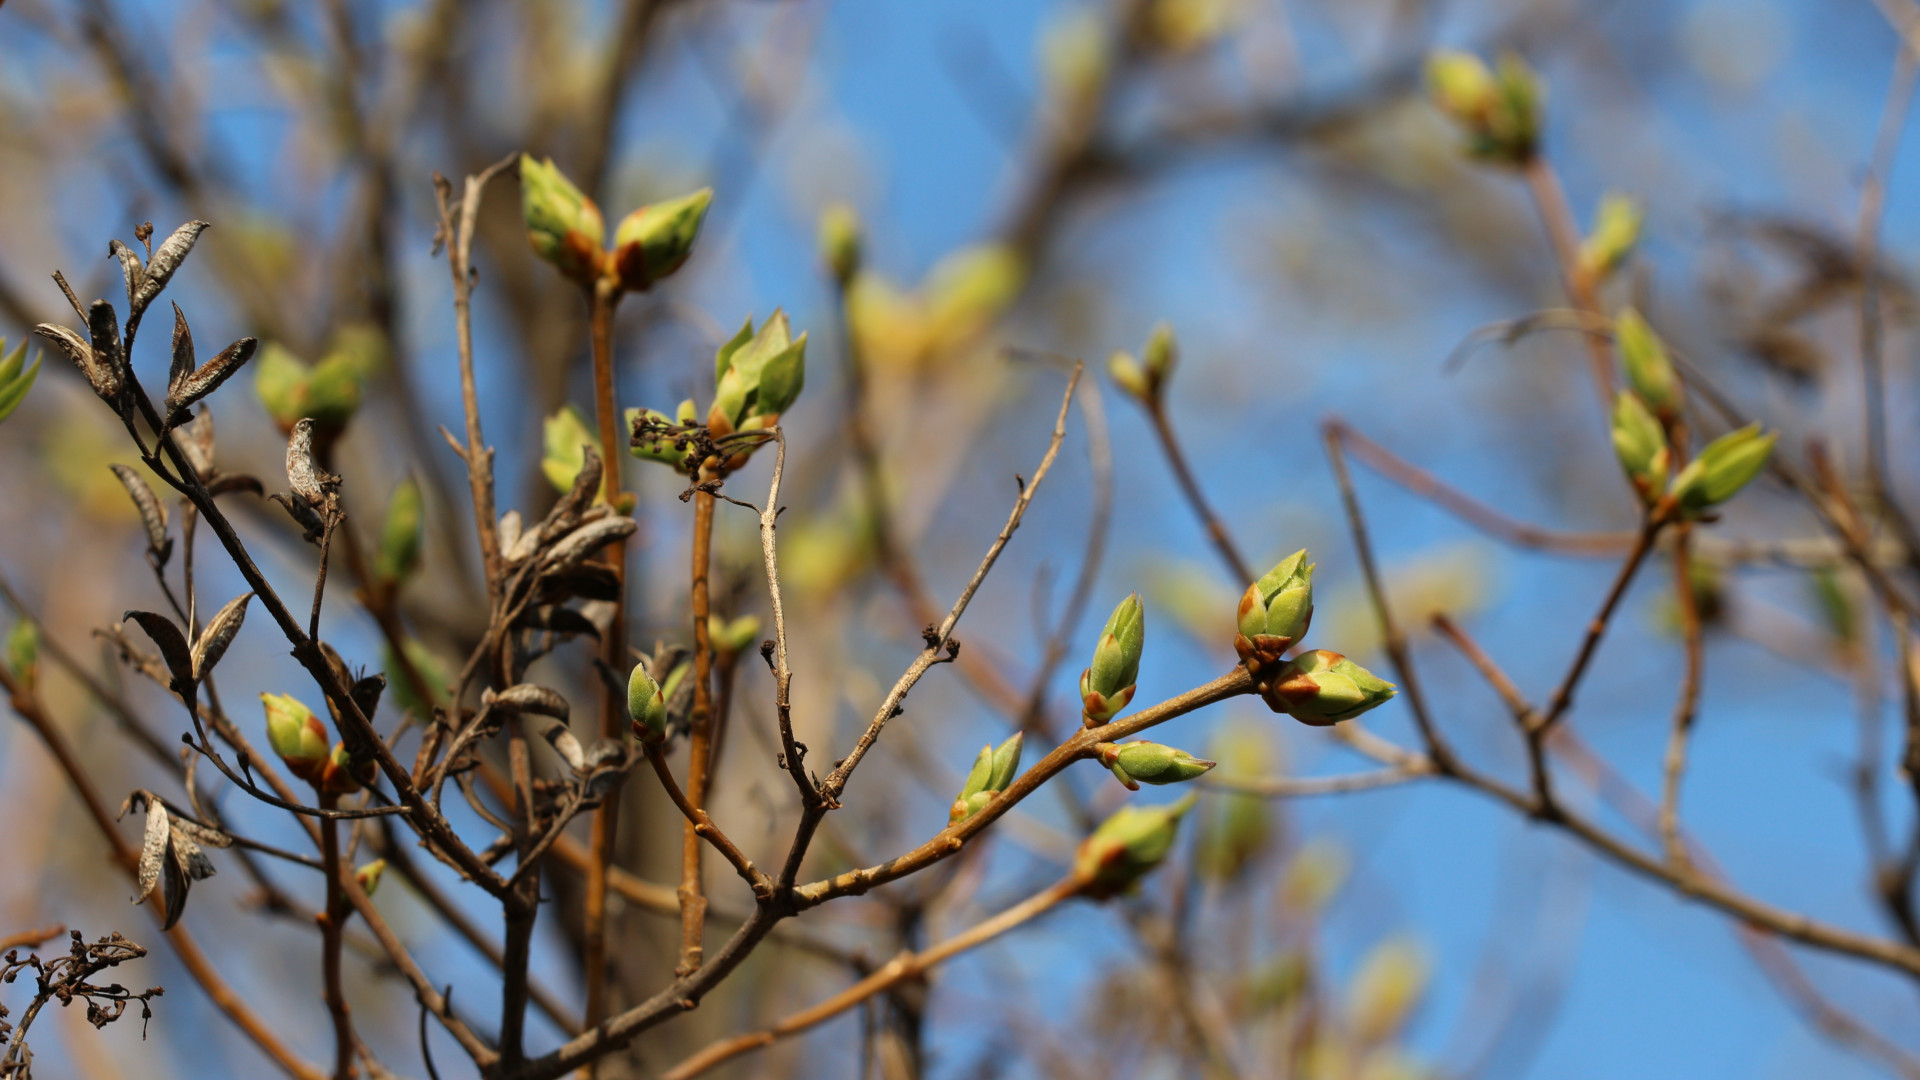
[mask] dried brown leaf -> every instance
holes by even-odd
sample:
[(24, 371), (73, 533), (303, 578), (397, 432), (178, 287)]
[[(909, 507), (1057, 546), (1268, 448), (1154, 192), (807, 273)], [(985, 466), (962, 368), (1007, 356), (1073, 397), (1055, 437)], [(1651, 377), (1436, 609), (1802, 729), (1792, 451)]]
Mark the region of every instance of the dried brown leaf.
[(159, 295), (193, 247), (202, 231), (210, 225), (207, 221), (193, 220), (179, 227), (154, 251), (141, 285), (131, 304), (131, 313), (137, 314), (145, 309)]
[(167, 531), (168, 516), (165, 504), (158, 499), (148, 484), (134, 469), (122, 464), (111, 464), (110, 468), (126, 489), (136, 507), (148, 537), (149, 550), (160, 563), (164, 564), (170, 556), (172, 541)]
[(180, 629), (166, 616), (148, 611), (128, 610), (122, 618), (134, 620), (151, 640), (159, 647), (173, 680), (173, 688), (184, 695), (193, 684), (192, 652)]
[(184, 377), (177, 390), (170, 389), (167, 404), (170, 413), (187, 408), (211, 393), (246, 364), (255, 353), (258, 343), (257, 338), (247, 337), (236, 341), (202, 366)]
[(495, 693), (494, 700), (497, 704), (522, 712), (547, 716), (566, 723), (570, 717), (570, 707), (565, 698), (556, 691), (536, 684), (522, 683)]
[(127, 295), (131, 309), (145, 275), (145, 271), (138, 253), (115, 238), (109, 245), (110, 257), (116, 258), (120, 262), (125, 282)]

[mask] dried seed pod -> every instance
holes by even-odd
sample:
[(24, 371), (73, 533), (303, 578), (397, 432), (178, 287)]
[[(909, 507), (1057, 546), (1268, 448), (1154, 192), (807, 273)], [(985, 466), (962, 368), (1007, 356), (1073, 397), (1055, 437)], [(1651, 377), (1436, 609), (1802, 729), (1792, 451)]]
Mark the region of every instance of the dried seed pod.
[(128, 799), (128, 807), (137, 798), (144, 802), (146, 815), (144, 839), (139, 861), (134, 903), (139, 904), (145, 901), (158, 883), (161, 876), (163, 863), (167, 861), (166, 850), (171, 838), (169, 817), (164, 803), (143, 792), (137, 792)]
[(570, 707), (565, 698), (556, 691), (536, 684), (522, 683), (493, 694), (492, 700), (496, 705), (510, 708), (518, 712), (531, 713), (551, 717), (564, 723), (570, 719)]
[(60, 350), (85, 377), (97, 396), (111, 403), (118, 402), (121, 386), (117, 372), (105, 365), (89, 343), (79, 334), (67, 327), (56, 324), (44, 323), (35, 327), (35, 332)]
[(111, 464), (110, 468), (126, 489), (137, 509), (148, 537), (148, 550), (160, 565), (164, 565), (170, 557), (172, 542), (167, 530), (168, 516), (165, 504), (159, 500), (144, 479), (133, 468), (120, 464)]
[(194, 683), (192, 653), (184, 636), (170, 618), (157, 613), (129, 609), (122, 618), (134, 620), (159, 649), (173, 679), (172, 689), (183, 694), (187, 693)]
[(257, 339), (249, 337), (237, 340), (202, 366), (183, 377), (177, 387), (170, 386), (167, 402), (167, 410), (170, 415), (186, 408), (210, 394), (245, 365), (254, 354), (258, 345)]
[(214, 424), (211, 411), (203, 407), (191, 421), (176, 430), (176, 442), (185, 457), (203, 481), (213, 476), (215, 472), (213, 465), (214, 451)]
[(145, 277), (145, 272), (139, 254), (116, 238), (109, 243), (110, 257), (118, 259), (122, 268), (130, 310), (132, 310), (140, 287)]
[(542, 573), (563, 573), (580, 565), (589, 557), (606, 545), (629, 536), (637, 529), (637, 524), (629, 517), (607, 517), (592, 522), (574, 530), (550, 549), (543, 559)]
[(224, 654), (243, 624), (248, 604), (254, 594), (249, 592), (232, 599), (218, 611), (201, 632), (191, 651), (192, 674), (196, 682), (205, 679)]
[(88, 310), (89, 337), (95, 359), (102, 369), (110, 375), (116, 398), (124, 386), (126, 367), (122, 353), (117, 312), (107, 300), (95, 300)]
[(138, 316), (159, 295), (193, 247), (201, 233), (210, 223), (195, 219), (179, 227), (154, 252), (139, 287), (130, 304), (130, 315)]
[(321, 507), (326, 501), (329, 491), (338, 485), (339, 478), (322, 470), (314, 460), (312, 443), (313, 439), (313, 420), (302, 419), (295, 424), (290, 438), (285, 459), (286, 470), (292, 492), (298, 499), (315, 508)]

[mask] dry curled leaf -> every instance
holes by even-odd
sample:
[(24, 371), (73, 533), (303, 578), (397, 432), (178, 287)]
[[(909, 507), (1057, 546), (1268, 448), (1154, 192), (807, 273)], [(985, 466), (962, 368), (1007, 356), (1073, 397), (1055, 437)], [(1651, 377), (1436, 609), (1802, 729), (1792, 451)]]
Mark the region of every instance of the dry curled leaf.
[(110, 468), (126, 489), (137, 509), (148, 538), (148, 551), (163, 566), (171, 555), (172, 541), (167, 531), (168, 516), (165, 504), (159, 500), (144, 479), (133, 468), (120, 464), (111, 464)]
[(564, 723), (552, 722), (547, 724), (542, 734), (575, 773), (584, 773), (587, 768), (586, 754), (579, 740)]
[(189, 407), (211, 393), (246, 364), (255, 353), (258, 343), (257, 338), (247, 337), (236, 341), (205, 364), (185, 375), (177, 386), (170, 386), (166, 404), (169, 415)]
[(638, 526), (630, 517), (606, 517), (577, 528), (553, 546), (544, 557), (541, 568), (543, 574), (565, 573), (581, 565), (589, 557), (607, 545), (632, 534)]
[(176, 441), (182, 453), (203, 481), (213, 476), (214, 438), (214, 426), (211, 411), (203, 406), (191, 421), (176, 430)]
[(96, 299), (90, 307), (88, 313), (89, 338), (95, 359), (103, 369), (111, 374), (116, 395), (123, 385), (126, 368), (122, 354), (117, 313), (110, 302)]
[(212, 618), (201, 632), (191, 651), (192, 676), (196, 682), (205, 679), (224, 654), (243, 624), (248, 604), (254, 594), (250, 591), (229, 601)]
[(137, 316), (159, 295), (193, 247), (202, 231), (210, 225), (207, 221), (193, 220), (179, 227), (154, 251), (139, 288), (130, 304), (131, 315)]
[(148, 611), (128, 610), (122, 618), (134, 620), (151, 640), (159, 647), (173, 680), (173, 689), (185, 695), (194, 684), (192, 651), (179, 628), (166, 616)]
[(131, 311), (145, 275), (145, 271), (139, 255), (131, 248), (115, 238), (109, 245), (110, 257), (116, 258), (121, 264), (127, 295)]
[(92, 347), (80, 334), (65, 326), (44, 322), (35, 327), (35, 333), (60, 350), (84, 376), (98, 397), (114, 403), (119, 399), (122, 384), (117, 370), (105, 364)]

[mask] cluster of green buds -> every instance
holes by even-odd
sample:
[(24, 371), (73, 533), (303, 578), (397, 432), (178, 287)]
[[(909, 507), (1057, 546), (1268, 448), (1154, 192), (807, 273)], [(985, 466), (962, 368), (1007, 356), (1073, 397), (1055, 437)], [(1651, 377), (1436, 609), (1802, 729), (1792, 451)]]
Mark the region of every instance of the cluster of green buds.
[(1022, 756), (1023, 734), (1017, 732), (997, 747), (984, 746), (976, 757), (960, 792), (949, 810), (949, 825), (967, 820), (986, 806), (1011, 783), (1017, 774)]
[(1261, 691), (1264, 699), (1275, 712), (1283, 712), (1310, 726), (1329, 726), (1358, 716), (1384, 703), (1396, 694), (1395, 687), (1339, 653), (1326, 650), (1311, 650), (1301, 654), (1285, 664), (1265, 680)]
[(1144, 608), (1137, 593), (1131, 594), (1118, 605), (1108, 619), (1098, 640), (1091, 665), (1083, 672), (1080, 683), (1085, 726), (1091, 727), (1108, 722), (1120, 713), (1133, 698), (1144, 641)]
[(1154, 328), (1138, 360), (1124, 351), (1116, 351), (1109, 357), (1108, 375), (1120, 389), (1143, 403), (1158, 401), (1178, 359), (1178, 345), (1171, 327), (1164, 322)]
[(31, 366), (25, 366), (27, 344), (24, 339), (11, 354), (7, 353), (4, 339), (0, 339), (0, 421), (4, 420), (24, 399), (34, 382), (41, 367), (41, 357), (36, 356)]
[(611, 252), (605, 248), (605, 223), (598, 206), (548, 160), (542, 161), (523, 154), (519, 165), (523, 215), (533, 251), (568, 279), (591, 288), (603, 279), (622, 292), (643, 291), (675, 272), (686, 262), (712, 199), (712, 190), (704, 188), (690, 194), (641, 207), (625, 217), (616, 228)]
[(1642, 316), (1629, 307), (1615, 320), (1614, 337), (1628, 385), (1617, 397), (1610, 434), (1618, 459), (1633, 489), (1649, 507), (1669, 498), (1677, 512), (1696, 518), (1732, 498), (1759, 474), (1767, 462), (1779, 433), (1763, 433), (1755, 423), (1715, 438), (1676, 475), (1672, 475), (1673, 451), (1669, 440), (1680, 415), (1685, 393), (1666, 346)]
[(312, 419), (315, 446), (329, 446), (343, 431), (361, 403), (365, 364), (361, 353), (337, 347), (316, 364), (308, 365), (280, 344), (270, 342), (261, 348), (255, 364), (255, 390), (263, 407), (283, 435), (290, 435), (302, 419)]
[(1165, 785), (1184, 782), (1197, 778), (1215, 767), (1216, 762), (1197, 758), (1184, 750), (1144, 740), (1137, 740), (1121, 744), (1099, 742), (1093, 749), (1100, 761), (1108, 767), (1121, 784), (1130, 790), (1138, 790), (1140, 784)]
[[(750, 316), (733, 338), (719, 348), (715, 361), (716, 394), (704, 417), (704, 426), (710, 439), (719, 440), (738, 432), (764, 431), (777, 425), (781, 414), (793, 405), (804, 387), (807, 333), (792, 337), (785, 312), (778, 310), (756, 330)], [(635, 457), (662, 463), (687, 472), (742, 468), (759, 442), (739, 439), (701, 461), (686, 433), (670, 430), (694, 425), (701, 413), (692, 399), (683, 401), (672, 418), (653, 410), (628, 409), (626, 419), (632, 436), (631, 451)]]
[(1170, 852), (1177, 837), (1178, 822), (1194, 806), (1198, 794), (1190, 794), (1173, 804), (1148, 807), (1124, 806), (1105, 821), (1077, 848), (1073, 871), (1081, 886), (1081, 895), (1094, 899), (1107, 899), (1128, 890), (1159, 865)]
[(1514, 53), (1504, 54), (1493, 71), (1477, 56), (1462, 52), (1440, 51), (1429, 56), (1426, 72), (1431, 100), (1466, 133), (1468, 152), (1480, 159), (1515, 166), (1526, 165), (1536, 154), (1541, 128), (1544, 89), (1536, 73)]
[(396, 487), (388, 503), (380, 537), (375, 564), (375, 578), (381, 588), (390, 591), (396, 589), (413, 575), (419, 565), (423, 533), (423, 513), (421, 489), (416, 478), (409, 473)]
[(1289, 647), (1304, 637), (1310, 625), (1313, 612), (1313, 564), (1307, 562), (1308, 552), (1302, 549), (1278, 563), (1265, 575), (1248, 587), (1238, 606), (1235, 648), (1242, 661), (1255, 668), (1276, 663)]
[(265, 712), (269, 745), (294, 776), (307, 782), (323, 794), (338, 795), (350, 794), (373, 782), (377, 766), (372, 761), (354, 762), (343, 743), (335, 743), (329, 749), (326, 725), (314, 712), (291, 695), (262, 693), (261, 698)]

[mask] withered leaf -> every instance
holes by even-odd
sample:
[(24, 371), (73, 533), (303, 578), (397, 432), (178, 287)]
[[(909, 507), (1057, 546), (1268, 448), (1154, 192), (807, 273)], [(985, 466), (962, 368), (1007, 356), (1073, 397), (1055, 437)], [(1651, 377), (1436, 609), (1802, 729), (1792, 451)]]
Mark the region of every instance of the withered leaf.
[(191, 651), (192, 676), (196, 681), (203, 680), (220, 660), (242, 626), (248, 605), (254, 593), (250, 591), (229, 601), (212, 618), (201, 632)]
[(264, 486), (258, 478), (248, 474), (231, 474), (219, 473), (206, 485), (210, 495), (219, 496), (235, 492), (247, 492), (259, 497), (264, 494)]
[(350, 695), (364, 717), (371, 719), (377, 711), (379, 702), (387, 686), (387, 680), (384, 674), (377, 672), (354, 681), (351, 685)]
[(286, 470), (292, 494), (311, 507), (318, 508), (324, 504), (328, 490), (339, 484), (339, 479), (321, 469), (314, 460), (312, 443), (313, 421), (304, 417), (295, 424), (289, 440), (285, 461)]
[(189, 875), (187, 867), (177, 853), (174, 838), (170, 833), (165, 855), (161, 861), (161, 884), (164, 913), (162, 930), (170, 930), (182, 917), (192, 879)]
[(247, 337), (238, 340), (200, 367), (184, 377), (177, 389), (170, 388), (167, 403), (169, 414), (188, 407), (210, 394), (225, 381), (242, 368), (255, 353), (258, 343), (257, 338)]
[(159, 500), (144, 479), (133, 468), (120, 464), (111, 464), (110, 468), (126, 489), (137, 509), (148, 538), (149, 550), (163, 566), (170, 556), (172, 541), (167, 531), (168, 516), (165, 504)]
[(546, 725), (543, 735), (559, 754), (576, 773), (586, 772), (586, 756), (579, 739), (562, 723), (554, 722)]
[(88, 325), (90, 342), (96, 360), (105, 371), (110, 372), (115, 382), (116, 395), (122, 385), (126, 368), (122, 356), (117, 313), (111, 303), (103, 299), (94, 301), (88, 311)]
[(169, 819), (173, 830), (198, 845), (223, 849), (231, 846), (234, 838), (223, 831), (183, 817), (174, 816)]
[(176, 429), (176, 441), (183, 454), (203, 481), (213, 475), (214, 439), (214, 427), (211, 411), (203, 406), (190, 422)]
[(131, 312), (136, 314), (142, 311), (159, 295), (194, 245), (202, 231), (210, 225), (207, 221), (193, 220), (179, 227), (154, 251), (140, 287), (131, 304)]
[(550, 537), (571, 526), (571, 522), (592, 506), (600, 490), (603, 467), (600, 456), (592, 446), (582, 444), (583, 462), (570, 490), (548, 514), (546, 534)]
[(109, 245), (110, 257), (118, 259), (122, 268), (130, 310), (132, 310), (139, 288), (145, 276), (145, 272), (139, 255), (131, 248), (115, 238)]
[(499, 547), (511, 563), (514, 557), (510, 554), (522, 538), (522, 517), (517, 510), (509, 510), (500, 517), (497, 529), (497, 537)]
[(597, 640), (601, 637), (598, 627), (582, 613), (573, 609), (557, 605), (549, 605), (529, 609), (515, 624), (520, 627), (545, 629), (561, 635), (588, 635)]
[(583, 564), (565, 572), (543, 576), (541, 584), (544, 592), (557, 598), (576, 597), (591, 600), (613, 601), (619, 594), (619, 582), (610, 568), (597, 564)]
[(185, 695), (194, 684), (192, 652), (180, 629), (166, 616), (148, 611), (128, 610), (122, 618), (134, 620), (151, 640), (159, 647), (173, 679), (173, 689)]

